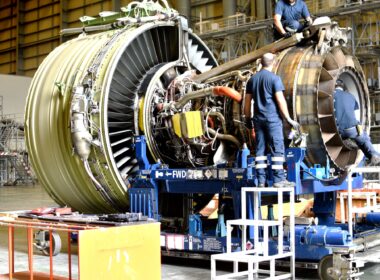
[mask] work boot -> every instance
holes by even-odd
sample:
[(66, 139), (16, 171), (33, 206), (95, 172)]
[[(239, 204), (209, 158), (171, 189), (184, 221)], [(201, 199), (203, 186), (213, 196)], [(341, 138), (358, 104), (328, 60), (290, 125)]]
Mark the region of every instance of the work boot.
[(380, 164), (380, 156), (378, 155), (373, 155), (371, 158), (371, 159), (368, 165), (371, 166), (379, 166)]
[(278, 188), (294, 187), (295, 187), (295, 183), (294, 182), (290, 182), (286, 180), (282, 180), (284, 181), (277, 182), (273, 184), (273, 187)]

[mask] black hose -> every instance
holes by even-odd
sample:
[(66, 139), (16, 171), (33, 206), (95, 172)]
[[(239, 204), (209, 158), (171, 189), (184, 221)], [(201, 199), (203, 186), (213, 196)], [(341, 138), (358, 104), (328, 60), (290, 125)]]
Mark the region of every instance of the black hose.
[(309, 175), (315, 179), (317, 179), (319, 181), (326, 183), (331, 183), (335, 185), (336, 183), (337, 185), (336, 180), (340, 178), (338, 177), (334, 177), (327, 179), (321, 179), (316, 176), (313, 174), (305, 170), (302, 170), (300, 171)]

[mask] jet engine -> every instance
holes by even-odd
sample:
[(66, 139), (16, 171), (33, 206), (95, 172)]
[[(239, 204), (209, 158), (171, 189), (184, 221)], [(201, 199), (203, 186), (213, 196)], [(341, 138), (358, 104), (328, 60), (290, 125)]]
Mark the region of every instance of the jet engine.
[[(276, 72), (284, 81), (289, 109), (293, 117), (300, 122), (302, 132), (307, 134), (307, 159), (309, 165), (318, 164), (325, 165), (329, 160), (338, 175), (349, 165), (355, 164), (362, 158), (357, 149), (346, 146), (337, 132), (333, 109), (333, 93), (336, 79), (343, 79), (360, 105), (360, 117), (365, 129), (369, 129), (369, 109), (368, 93), (363, 72), (357, 60), (342, 46), (346, 41), (345, 30), (330, 22), (321, 24), (322, 28), (310, 29), (308, 34), (296, 34), (292, 38), (281, 40), (219, 67), (210, 49), (188, 28), (186, 20), (167, 7), (155, 7), (154, 12), (134, 18), (129, 13), (109, 24), (79, 28), (86, 32), (76, 38), (64, 43), (51, 52), (39, 67), (33, 79), (28, 96), (25, 121), (27, 144), (32, 165), (40, 181), (57, 203), (70, 206), (82, 212), (97, 213), (128, 211), (128, 189), (139, 173), (140, 167), (136, 151), (135, 136), (145, 135), (147, 147), (147, 161), (176, 168), (194, 168), (207, 166), (232, 165), (239, 150), (245, 145), (251, 146), (250, 136), (242, 118), (246, 83), (255, 70), (252, 65), (263, 53), (270, 51), (279, 53)], [(140, 7), (128, 7), (129, 12)]]

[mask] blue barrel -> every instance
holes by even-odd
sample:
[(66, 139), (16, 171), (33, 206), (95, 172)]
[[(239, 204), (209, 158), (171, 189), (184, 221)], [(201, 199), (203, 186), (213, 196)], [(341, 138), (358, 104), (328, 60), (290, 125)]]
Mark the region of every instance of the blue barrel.
[(369, 212), (371, 213), (367, 213), (366, 218), (367, 223), (372, 225), (376, 225), (376, 226), (380, 225), (380, 212)]
[(327, 245), (346, 245), (352, 240), (347, 230), (343, 230), (339, 227), (315, 226), (296, 226), (295, 230), (296, 240), (298, 242), (301, 244), (308, 245), (324, 246)]

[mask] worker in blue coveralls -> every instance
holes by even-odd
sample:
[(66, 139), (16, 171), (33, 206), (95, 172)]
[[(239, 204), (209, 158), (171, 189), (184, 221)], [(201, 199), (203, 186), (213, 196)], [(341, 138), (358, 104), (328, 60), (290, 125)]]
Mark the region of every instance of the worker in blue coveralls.
[[(308, 10), (307, 6), (304, 1), (300, 0), (279, 0), (276, 5), (275, 9), (274, 22), (274, 36), (276, 40), (282, 37), (289, 38), (294, 32), (300, 32), (306, 27), (312, 25), (312, 19)], [(301, 24), (299, 20), (302, 18), (306, 19), (305, 20), (305, 24)]]
[(250, 119), (251, 113), (251, 101), (254, 100), (253, 111), (253, 124), (256, 135), (256, 152), (255, 165), (258, 182), (258, 187), (265, 187), (266, 181), (266, 169), (267, 165), (266, 146), (268, 146), (272, 164), (274, 187), (293, 187), (294, 183), (286, 181), (285, 174), (283, 169), (284, 157), (284, 144), (283, 125), (281, 115), (294, 129), (299, 130), (299, 125), (296, 121), (292, 120), (289, 114), (286, 100), (283, 93), (284, 87), (281, 78), (272, 72), (275, 62), (275, 55), (271, 53), (265, 53), (261, 59), (262, 69), (250, 78), (247, 84), (244, 110), (244, 114)]
[(334, 96), (334, 110), (336, 122), (340, 135), (343, 140), (348, 139), (352, 139), (363, 152), (366, 157), (370, 160), (369, 165), (379, 165), (380, 161), (380, 154), (375, 150), (367, 133), (363, 131), (359, 121), (357, 120), (356, 116), (358, 112), (359, 108), (358, 104), (355, 98), (352, 94), (348, 92), (344, 83), (342, 80), (338, 79), (336, 82)]

